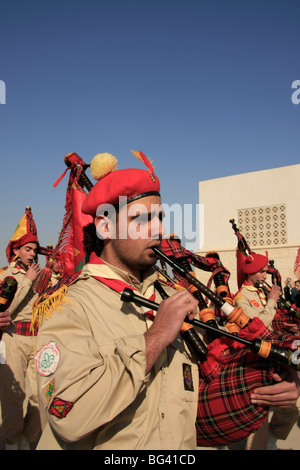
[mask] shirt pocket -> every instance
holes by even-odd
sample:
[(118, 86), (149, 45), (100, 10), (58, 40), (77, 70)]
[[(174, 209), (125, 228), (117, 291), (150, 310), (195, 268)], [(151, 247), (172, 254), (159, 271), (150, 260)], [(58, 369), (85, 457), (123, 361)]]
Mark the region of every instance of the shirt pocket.
[(172, 392), (175, 396), (181, 400), (188, 402), (194, 402), (198, 400), (198, 386), (199, 378), (198, 365), (191, 362), (185, 350), (175, 348), (174, 347), (174, 343), (172, 343), (172, 349), (174, 348), (174, 354), (169, 364), (169, 368), (168, 372), (171, 384), (171, 388)]

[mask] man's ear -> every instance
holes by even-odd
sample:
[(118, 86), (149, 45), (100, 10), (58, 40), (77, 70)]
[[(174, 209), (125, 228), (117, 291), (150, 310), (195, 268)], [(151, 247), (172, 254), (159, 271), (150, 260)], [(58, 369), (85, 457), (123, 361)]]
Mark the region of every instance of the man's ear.
[(96, 228), (96, 233), (99, 238), (103, 240), (107, 240), (115, 238), (115, 227), (113, 223), (110, 219), (103, 215), (99, 215), (94, 219), (94, 223)]

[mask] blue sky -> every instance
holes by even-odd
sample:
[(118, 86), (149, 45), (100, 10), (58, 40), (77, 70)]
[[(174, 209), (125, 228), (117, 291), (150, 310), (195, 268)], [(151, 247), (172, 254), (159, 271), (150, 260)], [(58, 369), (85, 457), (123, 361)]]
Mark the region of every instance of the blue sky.
[(161, 182), (163, 202), (170, 205), (175, 203), (196, 205), (198, 201), (198, 181), (299, 163), (300, 106), (291, 102), (293, 80), (300, 80), (299, 41), (300, 2), (296, 0), (138, 0), (54, 0), (50, 2), (31, 0), (1, 1), (0, 38), (0, 79), (6, 84), (6, 104), (0, 104), (1, 216), (0, 245), (0, 265), (6, 265), (5, 248), (27, 205), (31, 205), (41, 244), (56, 243), (63, 219), (67, 178), (54, 190), (52, 185), (65, 169), (63, 158), (69, 152), (77, 152), (88, 164), (98, 152), (111, 152), (119, 159), (119, 168), (141, 165), (129, 150), (141, 150), (154, 161)]

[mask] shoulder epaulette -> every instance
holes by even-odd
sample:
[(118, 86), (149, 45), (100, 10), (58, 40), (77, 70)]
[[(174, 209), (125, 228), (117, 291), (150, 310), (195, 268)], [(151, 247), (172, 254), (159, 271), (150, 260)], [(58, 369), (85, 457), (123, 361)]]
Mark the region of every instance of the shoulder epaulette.
[(7, 265), (6, 267), (0, 268), (0, 275), (1, 277), (2, 273), (6, 271), (8, 267)]
[(67, 293), (69, 286), (76, 280), (80, 273), (75, 274), (61, 280), (54, 286), (48, 288), (34, 303), (32, 307), (32, 313), (31, 330), (33, 331), (39, 327), (44, 319), (48, 319), (51, 318), (51, 315), (54, 310), (60, 312), (61, 308), (64, 303), (70, 304)]
[(239, 291), (234, 295), (233, 300), (233, 305), (235, 305), (238, 300), (242, 297), (242, 295), (240, 291)]

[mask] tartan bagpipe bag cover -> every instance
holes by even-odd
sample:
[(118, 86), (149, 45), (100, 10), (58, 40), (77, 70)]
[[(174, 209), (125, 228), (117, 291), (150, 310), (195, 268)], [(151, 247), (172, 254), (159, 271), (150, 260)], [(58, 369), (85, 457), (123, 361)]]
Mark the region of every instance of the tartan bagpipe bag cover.
[[(197, 439), (197, 446), (219, 446), (232, 444), (242, 440), (260, 428), (266, 419), (269, 408), (264, 406), (259, 406), (250, 402), (251, 392), (256, 388), (272, 384), (272, 374), (279, 369), (267, 359), (262, 358), (253, 353), (249, 349), (240, 343), (224, 337), (220, 337), (212, 341), (208, 346), (207, 360), (199, 365), (200, 372), (198, 406), (196, 423)], [(240, 331), (239, 335), (251, 340), (255, 338), (266, 339), (281, 346), (286, 346), (292, 348), (292, 344), (295, 340), (295, 335), (282, 336), (271, 333), (258, 318), (254, 318), (249, 326)]]

